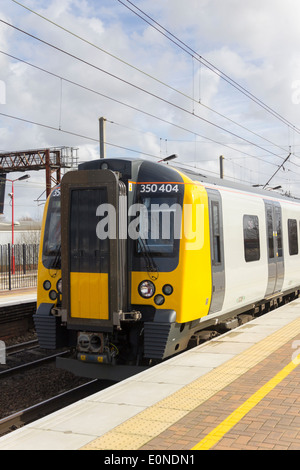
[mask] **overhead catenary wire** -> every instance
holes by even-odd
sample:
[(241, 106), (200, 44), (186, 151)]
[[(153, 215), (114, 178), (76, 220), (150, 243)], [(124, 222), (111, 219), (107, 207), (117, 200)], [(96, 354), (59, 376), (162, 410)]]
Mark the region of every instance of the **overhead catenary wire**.
[[(60, 129), (56, 127), (22, 118), (15, 116), (10, 115), (0, 112), (0, 116), (2, 116), (34, 125), (60, 132), (70, 135), (75, 136), (92, 141), (97, 142), (98, 144), (98, 139), (74, 132), (66, 130)], [(161, 159), (161, 156), (151, 154), (139, 151), (139, 150), (132, 149), (119, 145), (114, 144), (109, 142), (106, 142), (107, 145), (122, 149), (127, 151), (136, 153), (159, 160)], [(219, 172), (206, 169), (202, 169), (201, 167), (189, 164), (188, 163), (179, 161), (177, 165), (189, 168), (195, 169), (204, 173), (209, 173), (214, 175), (219, 176)], [(240, 178), (229, 176), (226, 177), (229, 179), (242, 181), (245, 183), (252, 184), (252, 181), (246, 181)]]
[[(284, 148), (279, 146), (276, 144), (270, 141), (269, 141), (262, 136), (253, 132), (245, 127), (240, 125), (240, 127), (244, 128), (246, 131), (250, 132), (258, 137), (263, 139), (267, 141), (273, 145), (284, 150)], [(227, 119), (233, 123), (237, 125), (239, 125), (239, 124), (230, 119), (214, 110), (210, 109), (212, 108), (206, 107), (213, 112), (217, 113), (219, 116), (224, 118)], [(212, 140), (211, 141), (220, 145), (226, 146), (226, 144), (215, 141), (217, 140), (207, 138), (208, 140)], [(282, 159), (284, 158), (280, 155), (278, 155), (273, 152), (269, 152), (269, 154), (277, 157)], [(256, 146), (257, 148), (257, 146), (255, 143), (251, 142), (246, 139), (244, 139), (245, 141), (245, 143)], [(227, 145), (228, 148), (230, 148), (235, 151), (239, 151), (240, 153), (244, 153), (239, 150), (235, 149), (232, 147)], [(14, 0), (11, 0), (15, 3), (25, 7), (21, 3)], [(253, 155), (252, 157), (249, 153), (248, 153), (245, 152), (245, 154), (250, 155), (248, 156), (255, 158), (259, 158)], [(189, 132), (190, 132), (195, 135), (198, 135), (193, 131), (192, 131), (185, 129), (186, 130)], [(223, 131), (231, 133), (227, 129), (221, 128)], [(241, 138), (243, 139), (242, 137), (237, 135), (233, 133), (237, 138)], [(294, 162), (290, 161), (289, 163), (294, 164), (294, 165), (299, 166)], [(181, 92), (177, 90), (174, 87), (174, 91), (181, 93)], [(205, 139), (206, 139), (206, 137), (198, 134), (199, 136), (204, 138)], [(292, 126), (294, 130), (296, 129), (294, 125), (290, 125)], [(273, 163), (275, 164), (274, 165), (278, 167), (280, 169), (278, 164)], [(202, 61), (206, 59), (202, 59), (204, 58), (200, 56)], [(162, 82), (160, 82), (166, 86), (169, 86)], [(127, 2), (130, 3), (134, 6), (133, 2)], [(156, 116), (152, 115), (152, 117), (159, 118)], [(195, 116), (198, 117), (202, 120), (201, 116)], [(187, 110), (183, 109), (185, 112), (189, 112)], [(133, 149), (129, 149), (127, 150), (133, 151)], [(190, 100), (191, 98), (186, 95)], [(210, 124), (214, 125), (216, 124), (212, 123)], [(171, 104), (173, 105), (170, 101), (169, 104)], [(269, 151), (265, 149), (264, 149), (267, 152)], [(150, 76), (150, 78), (155, 78)], [(175, 124), (171, 123), (169, 123), (173, 125)], [(111, 99), (109, 96), (108, 99)], [(38, 14), (38, 15), (42, 17), (42, 16)], [(114, 144), (110, 144), (108, 145), (112, 145)], [(294, 155), (297, 157), (294, 153), (293, 155)], [(29, 10), (27, 7), (24, 8), (26, 8)], [(50, 20), (49, 20), (50, 22), (52, 21)], [(54, 21), (53, 24), (55, 24)], [(73, 33), (71, 32), (70, 32), (71, 34)], [(91, 45), (95, 46), (92, 44), (91, 44)], [(118, 58), (117, 58), (118, 60), (120, 59)], [(129, 66), (131, 66), (130, 63)], [(142, 73), (144, 72), (142, 71), (141, 71)], [(120, 77), (117, 78), (120, 79)], [(160, 97), (157, 98), (160, 99)], [(177, 127), (180, 128), (180, 126)], [(263, 149), (264, 148), (260, 147), (261, 148)], [(147, 154), (145, 153), (144, 153), (145, 155)], [(272, 164), (271, 161), (270, 164)], [(119, 2), (122, 3), (124, 2)], [(35, 13), (37, 12), (32, 12)], [(103, 51), (106, 52), (108, 51)], [(194, 113), (189, 113), (192, 114)], [(138, 152), (141, 153), (143, 152)], [(264, 162), (267, 163), (269, 162)]]
[[(184, 127), (143, 110), (104, 94), (79, 83), (62, 76), (36, 65), (0, 50), (0, 54), (1, 53), (13, 59), (21, 62), (37, 70), (50, 75), (57, 78), (61, 81), (65, 81), (65, 82), (78, 87), (95, 94), (117, 103), (121, 105), (126, 107), (167, 124), (198, 137), (202, 138), (208, 141), (229, 149), (257, 160), (262, 160), (257, 156), (253, 155), (240, 149), (237, 149), (227, 144), (208, 137), (191, 130)], [(265, 163), (278, 167), (278, 164), (271, 162), (266, 161)], [(59, 121), (59, 126), (58, 130), (62, 130), (61, 127), (61, 118)], [(279, 158), (284, 158), (279, 155)], [(109, 122), (113, 123), (112, 121)]]
[[(31, 124), (46, 128), (56, 131), (60, 131), (67, 134), (72, 135), (92, 141), (97, 142), (98, 144), (98, 139), (70, 131), (62, 129), (61, 127), (56, 128), (56, 127), (30, 120), (21, 118), (16, 116), (13, 116), (2, 113), (0, 113), (2, 116), (10, 118), (21, 121)], [(108, 142), (106, 141), (107, 145), (122, 149), (131, 152), (136, 153), (150, 157), (158, 159), (161, 157), (159, 156), (148, 153), (135, 149), (130, 148)], [(255, 159), (263, 161), (264, 163), (268, 163), (274, 166), (278, 167), (278, 165), (273, 162), (266, 162), (260, 159), (259, 157), (255, 156), (247, 155), (251, 158), (255, 158)], [(189, 166), (186, 162), (181, 162), (181, 164)], [(112, 121), (107, 121), (113, 124), (118, 124)], [(210, 173), (217, 174), (215, 171)], [(223, 146), (225, 144), (219, 143), (219, 144)], [(55, 74), (49, 72), (54, 76)]]
[(0, 18), (0, 22), (50, 47), (56, 50), (97, 70), (106, 74), (111, 77), (116, 79), (140, 91), (145, 93), (154, 98), (165, 103), (166, 104), (197, 118), (206, 123), (236, 138), (240, 140), (256, 147), (277, 157), (281, 157), (279, 155), (271, 151), (266, 149), (259, 145), (223, 127), (184, 108), (183, 107), (164, 98), (124, 79), (85, 60), (71, 53), (66, 51), (61, 48), (50, 43), (20, 28), (7, 22)]
[[(227, 120), (231, 123), (271, 144), (285, 151), (288, 150), (274, 143), (262, 136), (239, 123), (217, 111), (202, 102), (194, 100), (194, 92), (192, 98), (190, 96), (164, 82), (135, 66), (115, 55), (111, 53), (83, 37), (52, 20), (16, 0), (11, 0), (11, 1), (37, 16), (76, 38), (93, 47), (126, 65), (142, 74), (179, 94), (192, 101), (193, 101), (193, 105), (197, 103), (211, 112), (214, 113), (220, 117)], [(131, 2), (130, 3), (136, 8), (142, 12), (142, 11)], [(175, 37), (172, 33), (168, 32), (171, 36)], [(192, 55), (192, 59), (194, 62), (195, 57)], [(195, 113), (195, 109), (193, 106), (193, 114)], [(156, 21), (151, 19), (161, 27)], [(146, 16), (150, 17), (144, 13)]]
[[(278, 118), (285, 119), (277, 113), (239, 84), (234, 80), (212, 64), (202, 56), (164, 27), (129, 0), (127, 2), (156, 24), (169, 35), (167, 38), (173, 37), (178, 42), (175, 42), (176, 45), (183, 44), (181, 45), (188, 49), (182, 49), (186, 52), (190, 51), (190, 55), (193, 54), (197, 57), (191, 56), (195, 59), (201, 59), (200, 65), (203, 62), (207, 64), (211, 67), (213, 67), (212, 71), (216, 72), (223, 77), (226, 77), (233, 85), (237, 86), (240, 91), (244, 91), (249, 98), (251, 96), (254, 100), (258, 101), (264, 106), (268, 107), (269, 110), (277, 114)], [(11, 0), (11, 1), (52, 24), (60, 28), (66, 32), (94, 47), (138, 71), (157, 81), (192, 100), (193, 98), (170, 86), (138, 68), (103, 49), (91, 42), (58, 24), (16, 0)], [(129, 8), (133, 13), (137, 14), (137, 13), (120, 0), (117, 0), (127, 8)], [(296, 129), (295, 125), (286, 120), (284, 121), (294, 129)], [(154, 26), (139, 15), (138, 15), (142, 20), (147, 22), (152, 27)], [(161, 33), (163, 32), (157, 30)]]
[[(162, 34), (175, 44), (186, 52), (193, 56), (191, 57), (197, 59), (202, 63), (207, 66), (214, 72), (218, 72), (222, 78), (236, 88), (245, 95), (268, 112), (284, 123), (290, 128), (299, 133), (300, 131), (296, 126), (284, 118), (278, 113), (257, 98), (243, 87), (233, 80), (227, 75), (207, 61), (201, 56), (174, 35), (155, 20), (148, 15), (142, 10), (129, 0), (126, 1), (148, 18), (154, 23), (160, 27), (164, 31), (161, 31), (152, 24), (147, 20), (133, 10), (121, 0), (116, 0), (130, 10), (144, 21), (148, 23), (152, 27)], [(284, 160), (282, 164), (278, 166), (277, 170), (275, 172), (269, 179), (263, 187), (265, 188), (288, 160), (292, 153), (290, 152), (288, 156)], [(182, 45), (187, 48), (187, 50), (182, 47)], [(175, 41), (172, 39), (173, 37)]]
[[(152, 79), (157, 81), (173, 90), (194, 101), (194, 97), (192, 98), (178, 90), (161, 81), (140, 69), (132, 65), (118, 57), (101, 48), (93, 43), (53, 21), (19, 2), (16, 0), (10, 0), (32, 13), (47, 21), (57, 27), (79, 39), (116, 59), (134, 69), (146, 75)], [(201, 103), (202, 105), (210, 111), (215, 113), (219, 116), (225, 119), (247, 131), (281, 149), (286, 151), (286, 149), (270, 141), (264, 137), (254, 132), (220, 113), (213, 109), (208, 106)], [(167, 30), (152, 18), (128, 0), (128, 3), (130, 3), (137, 9), (172, 36), (177, 40), (181, 42), (194, 53), (197, 54), (195, 51), (188, 46)], [(194, 59), (193, 55), (191, 59)], [(203, 57), (200, 58), (203, 59)]]
[[(71, 131), (57, 127), (35, 121), (4, 113), (0, 112), (0, 116), (1, 116), (30, 124), (49, 129), (50, 130), (57, 131), (91, 141), (99, 143), (99, 139), (95, 138)], [(160, 157), (152, 154), (140, 151), (141, 150), (132, 149), (119, 145), (108, 142), (106, 142), (107, 145), (125, 150), (147, 156), (159, 159)]]
[[(254, 95), (210, 62), (176, 36), (134, 4), (131, 0), (126, 0), (128, 4), (130, 4), (137, 10), (145, 16), (145, 18), (131, 8), (121, 0), (116, 0), (145, 22), (164, 36), (178, 47), (188, 54), (215, 73), (232, 86), (257, 104), (289, 127), (290, 127), (297, 132), (300, 133), (300, 129), (293, 124)], [(146, 20), (147, 17), (150, 21)]]
[(240, 149), (237, 149), (223, 142), (218, 141), (204, 135), (168, 120), (144, 110), (136, 107), (130, 104), (109, 96), (96, 90), (62, 76), (36, 65), (0, 50), (0, 54), (1, 53), (13, 59), (21, 62), (40, 71), (48, 74), (61, 80), (65, 81), (65, 82), (83, 89), (86, 91), (90, 92), (128, 108), (135, 111), (157, 120), (163, 123), (174, 127), (182, 131), (189, 133), (193, 135), (204, 139), (208, 141), (242, 154), (246, 155), (253, 158), (257, 158), (251, 154)]
[(111, 53), (83, 37), (66, 28), (41, 14), (16, 0), (10, 0), (20, 6), (44, 20), (59, 28), (65, 32), (93, 47), (106, 54), (118, 61), (138, 72), (155, 81), (165, 86), (174, 91), (191, 100), (193, 100), (193, 98), (172, 86), (167, 84), (161, 80), (157, 78), (124, 60), (114, 54)]

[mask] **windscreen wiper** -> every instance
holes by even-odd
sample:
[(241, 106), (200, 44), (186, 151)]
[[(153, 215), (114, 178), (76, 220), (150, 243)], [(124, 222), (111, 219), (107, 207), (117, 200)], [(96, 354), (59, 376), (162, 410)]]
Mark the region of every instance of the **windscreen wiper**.
[(59, 245), (58, 249), (57, 249), (55, 258), (54, 259), (52, 264), (51, 269), (60, 269), (61, 267), (61, 245)]
[(143, 255), (144, 259), (146, 263), (146, 268), (149, 276), (152, 280), (156, 280), (158, 277), (158, 268), (156, 264), (153, 259), (151, 252), (145, 240), (140, 237), (138, 239), (139, 244), (141, 248), (141, 252)]

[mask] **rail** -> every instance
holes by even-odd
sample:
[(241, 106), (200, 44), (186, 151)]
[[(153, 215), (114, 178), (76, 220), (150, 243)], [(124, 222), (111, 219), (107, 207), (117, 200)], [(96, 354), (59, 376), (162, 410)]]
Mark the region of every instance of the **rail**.
[(35, 368), (45, 364), (51, 362), (55, 361), (57, 357), (59, 357), (64, 356), (69, 354), (69, 351), (64, 351), (55, 354), (40, 358), (34, 361), (16, 366), (15, 367), (11, 367), (2, 371), (0, 371), (0, 380), (4, 377), (6, 377)]
[(29, 349), (34, 349), (39, 347), (39, 343), (37, 339), (36, 339), (21, 343), (17, 343), (7, 347), (6, 350), (6, 352), (7, 356), (8, 356), (17, 352), (31, 350)]
[(98, 380), (94, 379), (94, 380), (64, 392), (56, 396), (34, 405), (30, 407), (15, 413), (0, 420), (0, 437), (24, 425), (29, 424), (37, 419), (47, 415), (62, 408), (99, 390)]

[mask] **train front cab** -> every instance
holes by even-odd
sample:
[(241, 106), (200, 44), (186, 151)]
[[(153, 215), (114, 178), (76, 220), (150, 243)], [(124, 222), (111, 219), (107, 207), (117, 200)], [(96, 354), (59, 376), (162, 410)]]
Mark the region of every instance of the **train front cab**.
[[(137, 372), (136, 366), (148, 364), (150, 360), (162, 360), (185, 349), (193, 333), (199, 326), (199, 319), (209, 313), (212, 292), (208, 203), (207, 193), (201, 184), (194, 183), (186, 176), (166, 166), (143, 162), (135, 164), (138, 170), (129, 172), (126, 179), (116, 170), (117, 164), (110, 171), (111, 161), (106, 161), (107, 170), (89, 169), (89, 164), (79, 171), (67, 173), (62, 181), (61, 210), (61, 254), (63, 295), (61, 305), (47, 303), (46, 314), (57, 327), (60, 320), (61, 330), (76, 343), (76, 360), (67, 364), (63, 359), (58, 361), (59, 365), (81, 375), (105, 377), (115, 377), (117, 368), (130, 364), (131, 372), (126, 371), (124, 377)], [(148, 229), (153, 229), (151, 223), (167, 211), (171, 221), (169, 239), (163, 239), (161, 225), (154, 239), (131, 234), (130, 229), (134, 230), (136, 213), (131, 213), (133, 203), (152, 209), (147, 211)], [(179, 228), (175, 226), (174, 204), (178, 206), (181, 218)], [(105, 231), (109, 230), (109, 236), (105, 236)], [(38, 316), (41, 322), (41, 310)], [(55, 276), (60, 277), (60, 270)]]
[[(212, 287), (211, 278), (210, 243), (208, 204), (207, 192), (203, 186), (194, 182), (179, 171), (163, 166), (158, 175), (149, 163), (140, 169), (139, 180), (136, 185), (136, 200), (151, 209), (148, 213), (148, 230), (152, 229), (150, 218), (154, 221), (160, 217), (160, 228), (164, 228), (164, 215), (166, 221), (170, 220), (176, 221), (176, 211), (172, 213), (174, 204), (179, 204), (180, 220), (180, 225), (171, 225), (171, 234), (165, 238), (161, 237), (147, 238), (147, 249), (151, 255), (152, 265), (150, 272), (146, 268), (147, 262), (138, 249), (133, 249), (133, 257), (131, 299), (133, 305), (139, 310), (152, 312), (149, 320), (144, 322), (144, 355), (148, 358), (161, 360), (184, 350), (193, 334), (199, 327), (199, 319), (207, 315), (210, 307)], [(151, 293), (143, 299), (139, 287), (148, 282), (153, 285)]]

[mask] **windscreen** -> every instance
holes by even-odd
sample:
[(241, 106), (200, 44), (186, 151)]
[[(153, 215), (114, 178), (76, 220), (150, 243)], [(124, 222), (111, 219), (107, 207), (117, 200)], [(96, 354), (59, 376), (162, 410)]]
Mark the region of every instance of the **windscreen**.
[(105, 188), (86, 188), (84, 189), (76, 189), (72, 190), (71, 195), (70, 228), (70, 270), (73, 272), (83, 272), (87, 273), (92, 272), (108, 272), (109, 266), (109, 239), (100, 239), (97, 235), (96, 227), (99, 221), (97, 214), (97, 208), (103, 204), (107, 204), (107, 192)]
[[(132, 240), (133, 255), (132, 271), (145, 271), (150, 269), (162, 272), (169, 272), (174, 270), (178, 264), (180, 247), (182, 224), (184, 189), (185, 186), (182, 178), (178, 171), (167, 165), (158, 165), (155, 163), (144, 160), (139, 169), (136, 181), (134, 199), (134, 212), (130, 213), (129, 222), (129, 228), (134, 227), (137, 233), (136, 237), (129, 236)], [(139, 207), (141, 207), (139, 220), (137, 218)]]
[(51, 269), (61, 269), (61, 211), (60, 188), (56, 188), (58, 189), (54, 189), (50, 197), (45, 227), (43, 249), (43, 254), (42, 261), (45, 267)]
[[(157, 256), (171, 256), (173, 255), (180, 236), (181, 218), (181, 207), (177, 202), (177, 197), (161, 197), (141, 195), (140, 201), (142, 209), (140, 215), (140, 225), (141, 235), (144, 241), (144, 245), (147, 247), (148, 251)], [(138, 254), (142, 252), (143, 246), (138, 242), (137, 247)]]

